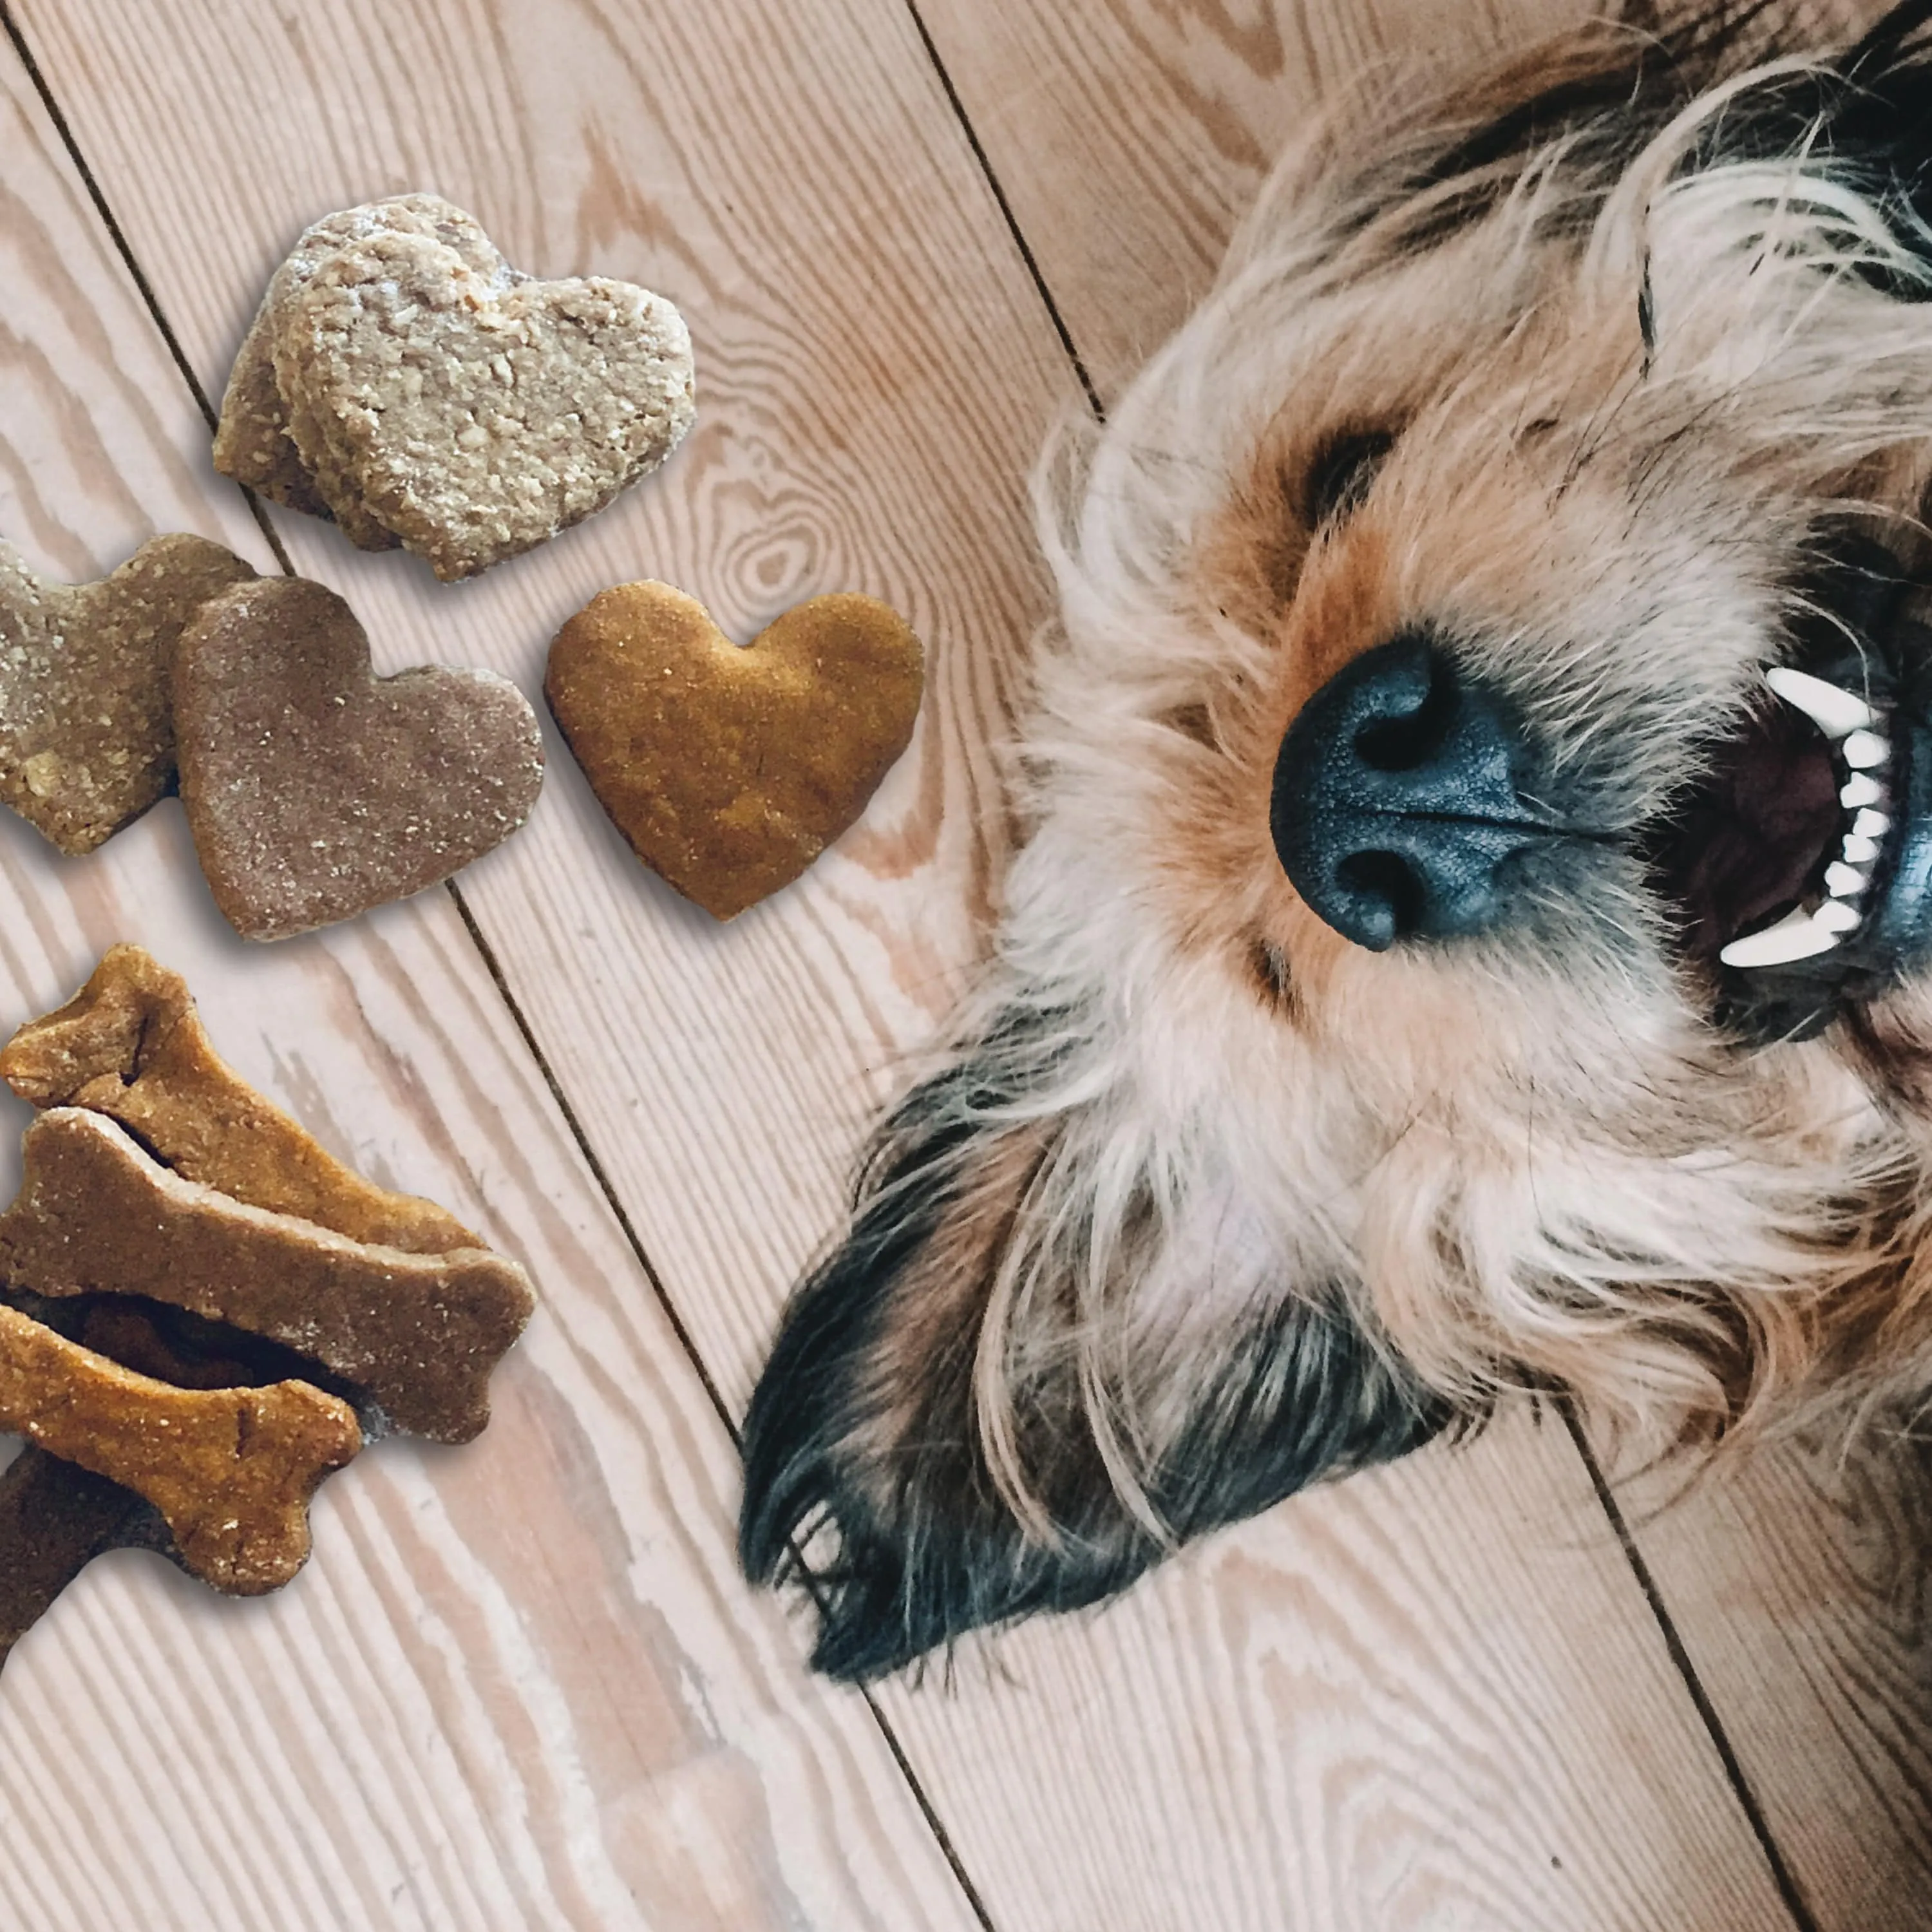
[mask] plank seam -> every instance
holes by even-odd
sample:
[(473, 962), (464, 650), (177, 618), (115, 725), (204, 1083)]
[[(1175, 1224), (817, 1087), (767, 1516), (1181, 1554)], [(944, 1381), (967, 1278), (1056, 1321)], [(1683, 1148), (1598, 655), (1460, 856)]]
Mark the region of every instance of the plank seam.
[(1684, 1642), (1572, 1403), (1565, 1398), (1556, 1404), (1596, 1494), (1661, 1634), (1666, 1651), (1718, 1754), (1722, 1767), (1797, 1932), (1822, 1932), (1822, 1928), (1805, 1901), (1795, 1875), (1784, 1858), (1764, 1810)]
[[(741, 1432), (592, 1144), (534, 1034), (496, 954), (453, 878), (444, 884), (467, 934), (584, 1162), (735, 1450), (742, 1452)], [(0, 26), (24, 70), (201, 416), (212, 432), (219, 418), (28, 44), (7, 0), (0, 0)], [(985, 1900), (892, 1725), (870, 1690), (860, 1686), (859, 1694), (981, 1932), (1000, 1932)], [(298, 575), (266, 507), (253, 490), (236, 483), (285, 576)], [(816, 1599), (817, 1582), (802, 1563), (800, 1570)], [(1097, 411), (1098, 403), (1082, 370), (1082, 380)]]
[[(121, 226), (25, 38), (7, 0), (0, 0), (0, 26), (20, 61), (100, 219), (211, 433), (219, 418), (164, 314), (154, 290)], [(255, 492), (237, 484), (264, 538), (286, 574), (296, 574), (279, 537)]]
[(1096, 420), (1105, 422), (1106, 412), (1098, 392), (1030, 244), (1025, 236), (988, 152), (980, 138), (916, 0), (905, 0), (908, 12), (956, 119), (1048, 314), (1050, 321)]

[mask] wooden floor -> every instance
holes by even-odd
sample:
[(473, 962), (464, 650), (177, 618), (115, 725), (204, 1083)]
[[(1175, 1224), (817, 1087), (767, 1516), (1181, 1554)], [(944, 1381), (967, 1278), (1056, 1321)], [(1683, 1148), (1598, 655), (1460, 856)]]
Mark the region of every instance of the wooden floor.
[[(190, 977), (222, 1051), (370, 1174), (444, 1201), (526, 1262), (544, 1305), (472, 1448), (384, 1444), (324, 1491), (311, 1565), (277, 1598), (226, 1603), (144, 1555), (98, 1563), (20, 1648), (0, 1682), (0, 1932), (344, 1932), (344, 1928), (1099, 1932), (1923, 1931), (1932, 1917), (1932, 1472), (1904, 1456), (1845, 1468), (1789, 1454), (1662, 1514), (1606, 1503), (1592, 1462), (1558, 1421), (1513, 1413), (1484, 1438), (1300, 1500), (1189, 1554), (1106, 1614), (968, 1646), (953, 1674), (855, 1694), (806, 1676), (801, 1629), (735, 1578), (734, 1430), (788, 1283), (832, 1225), (859, 1124), (956, 988), (1006, 850), (991, 754), (1044, 586), (1028, 531), (1024, 474), (1055, 413), (1102, 404), (1190, 302), (1283, 132), (1367, 62), (1491, 44), (1557, 17), (1556, 0), (3, 0), (0, 49), (0, 532), (50, 572), (95, 575), (155, 530), (196, 530), (343, 590), (370, 625), (382, 668), (436, 658), (490, 664), (534, 694), (557, 622), (605, 584), (656, 574), (699, 594), (739, 636), (811, 592), (862, 589), (907, 610), (932, 654), (920, 736), (860, 827), (802, 884), (724, 931), (674, 898), (621, 848), (560, 745), (532, 824), (458, 884), (308, 940), (244, 948), (212, 910), (174, 804), (79, 862), (0, 823), (0, 1026), (63, 998), (110, 941), (136, 938)], [(700, 355), (700, 421), (669, 470), (547, 550), (453, 590), (296, 516), (257, 522), (208, 466), (207, 410), (269, 270), (310, 218), (418, 187), (469, 206), (520, 267), (634, 278), (682, 304)]]

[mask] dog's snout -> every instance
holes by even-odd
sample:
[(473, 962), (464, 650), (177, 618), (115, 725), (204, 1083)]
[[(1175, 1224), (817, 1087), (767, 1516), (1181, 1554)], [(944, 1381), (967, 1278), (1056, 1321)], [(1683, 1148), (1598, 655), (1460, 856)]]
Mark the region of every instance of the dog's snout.
[(1527, 753), (1522, 731), (1505, 702), (1461, 668), (1439, 641), (1424, 633), (1406, 633), (1362, 655), (1334, 676), (1306, 703), (1286, 735), (1274, 767), (1270, 827), (1280, 861), (1303, 900), (1329, 925), (1353, 942), (1378, 951), (1403, 938), (1437, 939), (1472, 933), (1500, 924), (1508, 914), (1513, 859), (1528, 844), (1559, 833), (1520, 796), (1518, 778)]

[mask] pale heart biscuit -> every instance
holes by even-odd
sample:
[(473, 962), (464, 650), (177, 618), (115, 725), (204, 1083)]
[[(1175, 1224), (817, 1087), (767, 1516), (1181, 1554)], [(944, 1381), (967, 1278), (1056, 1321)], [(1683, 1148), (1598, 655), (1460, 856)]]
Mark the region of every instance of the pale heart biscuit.
[(175, 743), (169, 698), (170, 658), (180, 630), (211, 596), (255, 576), (252, 566), (219, 545), (196, 536), (180, 533), (152, 538), (105, 580), (72, 586), (39, 578), (10, 547), (0, 544), (0, 797), (66, 854), (89, 852), (165, 794), (175, 778)]
[(522, 281), (506, 290), (443, 244), (422, 236), (380, 232), (334, 254), (294, 298), (274, 346), (275, 373), (302, 460), (313, 472), (344, 480), (361, 506), (447, 581), (466, 577), (541, 543), (599, 509), (665, 458), (687, 430), (694, 413), (692, 346), (683, 321), (671, 304), (640, 287), (602, 278)]
[(921, 696), (923, 658), (919, 640), (896, 612), (867, 597), (838, 593), (814, 598), (779, 617), (745, 649), (731, 644), (697, 601), (665, 584), (642, 581), (604, 591), (564, 626), (550, 649), (545, 688), (551, 710), (601, 803), (640, 857), (680, 892), (723, 920), (793, 881), (854, 820), (909, 741)]
[(244, 585), (208, 604), (178, 642), (172, 683), (182, 800), (201, 865), (219, 908), (244, 938), (274, 940), (329, 924), (436, 883), (492, 848), (524, 823), (542, 785), (543, 759), (536, 718), (514, 685), (488, 671), (432, 665), (380, 680), (373, 676), (366, 637), (346, 604), (322, 586), (296, 578)]
[(311, 473), (290, 433), (290, 411), (276, 381), (272, 348), (295, 298), (328, 260), (344, 248), (379, 232), (406, 232), (430, 236), (451, 249), (477, 273), (503, 288), (524, 278), (508, 267), (473, 217), (437, 196), (416, 193), (329, 214), (308, 228), (274, 274), (236, 358), (224, 396), (212, 454), (214, 468), (273, 500), (312, 514), (332, 516), (357, 544), (366, 549), (394, 548), (400, 539), (362, 508), (348, 482), (330, 470)]

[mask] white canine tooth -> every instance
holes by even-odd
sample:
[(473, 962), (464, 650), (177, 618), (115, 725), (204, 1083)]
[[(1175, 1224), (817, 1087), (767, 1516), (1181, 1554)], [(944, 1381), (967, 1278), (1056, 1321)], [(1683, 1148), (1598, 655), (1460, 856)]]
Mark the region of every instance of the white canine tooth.
[(1808, 716), (1828, 738), (1836, 740), (1876, 724), (1877, 716), (1872, 707), (1856, 695), (1834, 684), (1795, 670), (1780, 667), (1765, 672), (1766, 682), (1778, 697)]
[(1890, 828), (1891, 820), (1883, 812), (1868, 808), (1859, 811), (1850, 828), (1850, 836), (1874, 842), (1880, 840)]
[(1834, 900), (1855, 898), (1863, 892), (1868, 883), (1868, 875), (1856, 866), (1836, 860), (1827, 866), (1824, 875), (1825, 888)]
[(1851, 932), (1861, 922), (1863, 914), (1840, 897), (1827, 900), (1810, 916), (1814, 925), (1834, 936)]
[(1880, 784), (1863, 772), (1855, 772), (1839, 793), (1840, 802), (1846, 809), (1855, 809), (1878, 806), (1886, 796)]
[(1839, 748), (1847, 765), (1855, 771), (1864, 771), (1882, 766), (1888, 762), (1891, 754), (1889, 744), (1886, 739), (1869, 729), (1855, 730), (1841, 742)]
[(1719, 958), (1726, 966), (1748, 968), (1786, 964), (1828, 951), (1838, 944), (1838, 936), (1815, 916), (1798, 908), (1769, 928), (1732, 941), (1722, 950)]
[(1876, 839), (1858, 836), (1855, 832), (1846, 832), (1842, 840), (1840, 856), (1847, 866), (1870, 867), (1879, 857), (1881, 848)]

